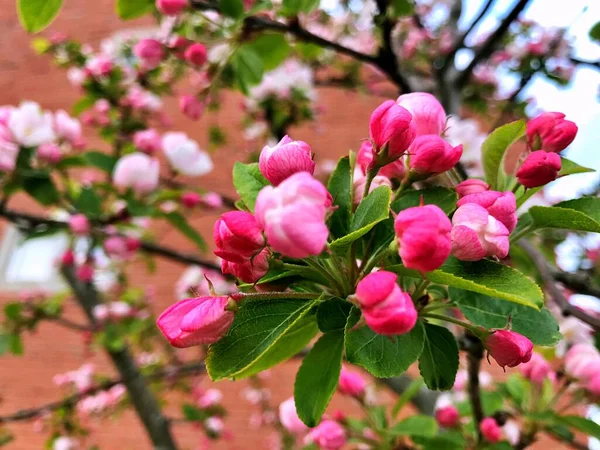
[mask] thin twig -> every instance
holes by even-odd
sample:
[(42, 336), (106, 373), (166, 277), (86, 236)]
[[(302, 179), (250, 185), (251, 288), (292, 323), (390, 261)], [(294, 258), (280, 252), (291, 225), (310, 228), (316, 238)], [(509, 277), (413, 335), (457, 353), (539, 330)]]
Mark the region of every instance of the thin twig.
[(555, 303), (561, 310), (564, 315), (571, 315), (579, 319), (592, 327), (596, 331), (600, 331), (600, 318), (595, 317), (588, 314), (581, 309), (571, 304), (560, 289), (555, 282), (553, 271), (550, 265), (543, 254), (536, 249), (531, 243), (524, 239), (518, 241), (520, 246), (529, 256), (539, 273), (545, 288)]
[(479, 376), (482, 361), (484, 353), (484, 349), (483, 345), (479, 339), (470, 333), (465, 333), (462, 343), (467, 353), (467, 357), (468, 393), (474, 422), (474, 426), (477, 431), (479, 441), (482, 437), (480, 429), (480, 424), (484, 417)]
[(495, 31), (491, 34), (485, 42), (475, 53), (471, 62), (459, 75), (456, 81), (456, 85), (460, 87), (464, 86), (468, 81), (475, 67), (482, 61), (488, 58), (492, 53), (497, 45), (508, 30), (513, 21), (515, 21), (531, 0), (519, 0), (502, 21)]

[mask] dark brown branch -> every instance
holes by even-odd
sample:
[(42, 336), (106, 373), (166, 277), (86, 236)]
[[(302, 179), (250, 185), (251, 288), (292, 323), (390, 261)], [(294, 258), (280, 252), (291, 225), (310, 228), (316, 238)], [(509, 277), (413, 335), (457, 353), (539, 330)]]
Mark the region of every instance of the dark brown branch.
[(575, 57), (571, 57), (570, 60), (573, 64), (585, 66), (599, 70), (600, 70), (600, 60), (593, 61), (587, 60), (583, 60), (579, 58)]
[(376, 59), (378, 67), (385, 72), (400, 89), (402, 93), (407, 93), (412, 92), (411, 87), (406, 79), (401, 75), (398, 63), (398, 59), (393, 51), (392, 40), (392, 33), (396, 23), (388, 16), (387, 11), (389, 4), (388, 0), (376, 0), (379, 13), (376, 19), (380, 24), (382, 33), (382, 44)]
[(484, 348), (482, 342), (476, 337), (467, 332), (462, 340), (462, 345), (467, 354), (467, 367), (468, 383), (467, 388), (474, 422), (474, 426), (477, 432), (478, 440), (482, 439), (480, 428), (480, 424), (484, 417), (479, 376), (482, 361), (484, 354)]
[[(34, 419), (47, 412), (72, 407), (84, 399), (88, 397), (109, 389), (119, 384), (123, 383), (123, 379), (118, 378), (103, 382), (83, 392), (74, 394), (58, 401), (48, 403), (38, 407), (19, 410), (14, 413), (4, 416), (0, 416), (0, 423), (22, 421)], [(178, 378), (195, 375), (205, 371), (205, 366), (203, 362), (196, 362), (194, 363), (189, 363), (177, 368), (169, 367), (162, 369), (145, 377), (148, 382), (161, 380), (165, 378)]]
[(476, 50), (472, 60), (468, 66), (460, 73), (456, 81), (456, 85), (460, 87), (464, 86), (468, 81), (475, 67), (490, 56), (500, 41), (505, 35), (513, 21), (515, 21), (528, 4), (530, 0), (519, 0), (502, 21), (496, 30), (492, 33), (481, 47)]
[(553, 269), (553, 276), (555, 280), (560, 282), (569, 289), (580, 294), (593, 296), (600, 299), (600, 287), (596, 285), (596, 284), (591, 277), (583, 273), (571, 273), (562, 271), (557, 269)]
[[(258, 16), (250, 16), (244, 19), (244, 26), (246, 32), (272, 31), (284, 34), (288, 33), (297, 39), (304, 42), (315, 44), (323, 48), (329, 49), (357, 60), (375, 66), (381, 70), (395, 83), (401, 88), (403, 92), (412, 92), (407, 82), (397, 69), (396, 57), (390, 58), (388, 52), (381, 53), (376, 56), (359, 52), (336, 42), (325, 39), (303, 28), (297, 20), (291, 20), (288, 24)], [(208, 0), (190, 0), (190, 4), (192, 8), (202, 11), (218, 11), (218, 4)]]
[(521, 247), (528, 255), (537, 269), (539, 273), (545, 288), (555, 303), (561, 310), (564, 315), (571, 315), (579, 319), (592, 327), (596, 331), (600, 331), (600, 319), (590, 315), (581, 309), (571, 304), (556, 284), (554, 277), (554, 271), (543, 254), (536, 249), (529, 241), (522, 239), (518, 241)]
[(490, 8), (494, 2), (494, 0), (487, 0), (487, 1), (482, 8), (465, 32), (461, 34), (454, 44), (451, 51), (447, 54), (442, 65), (441, 71), (445, 71), (448, 67), (450, 61), (452, 61), (457, 52), (464, 47), (464, 44), (467, 37), (473, 30), (487, 13)]
[[(131, 402), (136, 412), (143, 424), (155, 450), (176, 450), (177, 448), (170, 429), (169, 424), (162, 412), (158, 402), (138, 368), (128, 346), (124, 345), (122, 349), (118, 350), (106, 349), (108, 355), (121, 377), (121, 382), (126, 388)], [(72, 267), (63, 267), (62, 273), (72, 290), (77, 301), (84, 311), (92, 325), (96, 324), (93, 309), (102, 302), (92, 284), (83, 282), (77, 278)]]

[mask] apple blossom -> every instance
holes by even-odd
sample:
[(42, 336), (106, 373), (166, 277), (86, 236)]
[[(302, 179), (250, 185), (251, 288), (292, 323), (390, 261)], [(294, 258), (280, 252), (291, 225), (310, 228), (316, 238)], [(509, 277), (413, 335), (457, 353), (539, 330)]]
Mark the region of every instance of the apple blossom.
[(213, 164), (209, 154), (200, 149), (196, 141), (189, 138), (185, 133), (179, 132), (168, 132), (163, 135), (162, 144), (163, 150), (173, 169), (185, 175), (194, 176), (200, 176), (210, 172), (213, 168)]
[(420, 174), (437, 174), (442, 173), (451, 169), (457, 164), (462, 154), (462, 144), (454, 147), (442, 138), (437, 135), (419, 135), (413, 142), (409, 150), (409, 167), (416, 172)]
[(255, 256), (262, 251), (266, 244), (262, 231), (255, 217), (250, 213), (242, 211), (231, 211), (223, 214), (214, 226), (213, 233), (214, 241), (217, 248), (215, 252), (216, 255), (228, 261), (240, 263)]
[(527, 188), (532, 188), (542, 186), (556, 179), (561, 169), (561, 158), (557, 153), (549, 152), (542, 150), (538, 150), (529, 154), (517, 172), (516, 175), (520, 184)]
[(370, 119), (370, 137), (375, 148), (375, 152), (379, 155), (387, 144), (387, 152), (385, 163), (386, 164), (400, 158), (406, 151), (412, 143), (415, 137), (415, 126), (412, 120), (411, 114), (404, 108), (398, 105), (392, 100), (388, 100), (383, 103), (377, 108), (373, 112)]
[(408, 208), (400, 212), (395, 220), (395, 231), (399, 244), (399, 253), (405, 267), (425, 272), (431, 271), (439, 268), (450, 255), (451, 247), (451, 239), (450, 235), (452, 224), (444, 212), (437, 205), (424, 205), (426, 206)]
[(298, 172), (306, 172), (314, 174), (315, 164), (312, 158), (311, 149), (309, 145), (305, 142), (292, 140), (287, 134), (274, 146), (265, 146), (262, 150), (259, 159), (259, 168), (264, 177), (275, 186), (279, 185), (283, 181), (291, 175)]
[(157, 324), (162, 333), (174, 347), (183, 348), (203, 344), (208, 344), (216, 342), (227, 332), (233, 321), (234, 313), (225, 309), (231, 299), (226, 296), (209, 296), (182, 300), (174, 304), (163, 312), (157, 320)]
[(485, 191), (466, 195), (457, 202), (458, 207), (468, 203), (475, 203), (483, 207), (494, 217), (505, 225), (509, 232), (513, 231), (517, 224), (516, 205), (516, 196), (511, 192)]
[(15, 142), (25, 147), (35, 147), (45, 143), (53, 143), (56, 137), (53, 125), (53, 118), (51, 112), (44, 112), (36, 102), (22, 102), (19, 106), (13, 110), (8, 120), (8, 127)]
[(137, 131), (133, 137), (133, 142), (136, 148), (141, 151), (147, 154), (151, 155), (161, 150), (162, 148), (162, 142), (160, 134), (154, 129), (147, 129), (145, 130)]
[(337, 450), (342, 448), (346, 443), (346, 434), (344, 428), (338, 423), (332, 420), (325, 419), (317, 426), (309, 431), (309, 439), (317, 445), (321, 450)]
[(321, 253), (325, 246), (329, 232), (325, 222), (326, 211), (331, 202), (331, 198), (325, 187), (307, 172), (299, 172), (284, 180), (278, 187), (266, 186), (260, 192), (256, 201), (255, 214), (260, 227), (264, 229), (269, 246), (274, 250), (286, 256), (293, 258), (303, 258)]
[(159, 184), (159, 176), (160, 166), (158, 160), (140, 152), (126, 155), (120, 158), (115, 167), (113, 173), (113, 183), (120, 188), (132, 188), (137, 194), (146, 194), (155, 190)]
[(145, 70), (149, 70), (153, 69), (159, 65), (164, 56), (164, 45), (155, 39), (146, 38), (148, 39), (142, 39), (136, 43), (133, 49), (134, 55), (141, 60), (142, 66)]
[(286, 400), (279, 405), (279, 420), (284, 428), (289, 432), (293, 434), (299, 434), (304, 432), (308, 430), (308, 428), (298, 417), (295, 405), (294, 399), (293, 397)]
[(83, 214), (76, 214), (71, 216), (69, 220), (69, 227), (74, 234), (81, 235), (86, 235), (90, 233), (91, 227), (90, 223), (87, 217)]
[(79, 120), (71, 117), (63, 110), (59, 110), (54, 113), (54, 131), (58, 137), (64, 139), (74, 146), (79, 146), (82, 141), (82, 129)]
[(578, 130), (577, 125), (573, 122), (565, 119), (565, 114), (557, 112), (546, 112), (532, 119), (528, 122), (526, 131), (529, 145), (533, 150), (543, 150), (547, 152), (560, 152), (570, 145), (574, 140)]
[(519, 366), (522, 375), (526, 378), (537, 384), (542, 384), (547, 379), (552, 378), (553, 372), (549, 362), (544, 357), (538, 353), (534, 352), (529, 362), (524, 363)]
[(433, 95), (423, 92), (414, 92), (399, 96), (396, 103), (409, 111), (413, 117), (413, 121), (416, 127), (416, 136), (435, 134), (433, 135), (439, 135), (443, 132), (446, 126), (446, 114), (443, 107), (440, 103)]
[(199, 120), (202, 115), (204, 111), (204, 107), (203, 103), (199, 101), (197, 97), (193, 95), (183, 95), (179, 97), (179, 109), (185, 116), (194, 121)]
[(532, 356), (533, 344), (528, 338), (516, 332), (505, 330), (498, 330), (490, 334), (485, 341), (485, 345), (491, 355), (501, 367), (515, 367), (520, 364), (530, 361)]
[(342, 367), (339, 380), (338, 389), (343, 394), (355, 397), (362, 397), (365, 393), (366, 388), (367, 384), (366, 380), (358, 373), (350, 370), (343, 366)]

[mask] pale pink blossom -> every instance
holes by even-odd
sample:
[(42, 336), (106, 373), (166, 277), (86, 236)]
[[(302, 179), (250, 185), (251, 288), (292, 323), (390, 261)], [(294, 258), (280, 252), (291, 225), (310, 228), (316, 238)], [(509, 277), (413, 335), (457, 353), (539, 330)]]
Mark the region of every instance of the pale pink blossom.
[(146, 194), (155, 190), (159, 184), (159, 176), (160, 166), (158, 160), (143, 153), (138, 152), (123, 156), (117, 163), (113, 172), (113, 183), (120, 188), (132, 188), (137, 194)]
[(444, 130), (446, 126), (446, 114), (441, 104), (433, 95), (423, 92), (416, 92), (414, 93), (404, 94), (398, 97), (396, 103), (409, 111), (412, 116), (416, 129), (416, 136), (427, 135), (440, 135)]
[(26, 101), (21, 103), (18, 108), (13, 110), (8, 121), (8, 127), (12, 135), (14, 141), (24, 147), (35, 147), (45, 143), (52, 143), (56, 138), (53, 126), (53, 118), (51, 113), (42, 111), (40, 105), (34, 102), (30, 102)]
[(293, 140), (286, 134), (279, 143), (273, 146), (265, 146), (262, 150), (259, 159), (259, 168), (262, 173), (275, 187), (291, 175), (298, 172), (307, 172), (313, 175), (315, 167), (310, 146), (306, 142)]
[(204, 175), (213, 169), (213, 164), (209, 154), (200, 149), (196, 141), (189, 138), (185, 133), (179, 132), (168, 132), (163, 135), (162, 144), (163, 150), (173, 169), (185, 175), (196, 176)]

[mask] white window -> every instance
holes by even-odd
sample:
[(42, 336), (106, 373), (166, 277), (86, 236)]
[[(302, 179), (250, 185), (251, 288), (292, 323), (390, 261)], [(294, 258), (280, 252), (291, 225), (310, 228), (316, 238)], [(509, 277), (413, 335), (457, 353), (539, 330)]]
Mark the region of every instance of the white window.
[(26, 240), (23, 234), (15, 227), (7, 224), (0, 248), (0, 290), (9, 291), (29, 290), (41, 289), (45, 291), (54, 292), (62, 290), (66, 287), (59, 272), (59, 267), (57, 263), (68, 245), (68, 236), (64, 233), (59, 233)]

